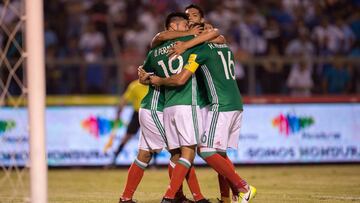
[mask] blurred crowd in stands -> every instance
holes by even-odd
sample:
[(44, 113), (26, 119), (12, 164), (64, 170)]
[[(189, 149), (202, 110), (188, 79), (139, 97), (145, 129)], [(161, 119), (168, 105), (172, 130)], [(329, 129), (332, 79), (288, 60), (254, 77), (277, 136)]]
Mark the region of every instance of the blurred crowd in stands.
[[(359, 60), (353, 62), (344, 60), (322, 61), (315, 60), (325, 58), (336, 59), (341, 58), (356, 59), (360, 58), (360, 0), (191, 0), (52, 0), (44, 1), (45, 21), (45, 40), (47, 64), (47, 78), (48, 94), (112, 94), (118, 91), (120, 79), (125, 85), (137, 77), (137, 68), (143, 61), (151, 40), (156, 33), (164, 29), (163, 23), (167, 14), (172, 11), (183, 11), (188, 4), (197, 4), (205, 10), (205, 19), (219, 29), (226, 39), (237, 59), (236, 74), (239, 87), (243, 94), (249, 94), (250, 68), (255, 68), (255, 93), (259, 95), (270, 94), (278, 94), (308, 96), (312, 94), (360, 94), (360, 68)], [(3, 21), (9, 27), (15, 27), (17, 22), (8, 12)], [(4, 48), (7, 36), (0, 28), (0, 42)], [(299, 59), (295, 62), (275, 60), (279, 58)], [(257, 58), (263, 58), (262, 63), (257, 62)], [(108, 59), (113, 59), (108, 63), (103, 63)]]

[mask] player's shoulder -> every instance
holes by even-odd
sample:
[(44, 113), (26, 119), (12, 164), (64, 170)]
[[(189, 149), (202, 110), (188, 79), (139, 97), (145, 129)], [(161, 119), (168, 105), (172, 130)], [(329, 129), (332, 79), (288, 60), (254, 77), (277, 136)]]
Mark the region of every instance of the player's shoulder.
[(188, 51), (192, 52), (203, 53), (207, 52), (211, 50), (209, 45), (210, 44), (206, 42), (201, 44), (200, 44), (191, 48), (192, 49)]

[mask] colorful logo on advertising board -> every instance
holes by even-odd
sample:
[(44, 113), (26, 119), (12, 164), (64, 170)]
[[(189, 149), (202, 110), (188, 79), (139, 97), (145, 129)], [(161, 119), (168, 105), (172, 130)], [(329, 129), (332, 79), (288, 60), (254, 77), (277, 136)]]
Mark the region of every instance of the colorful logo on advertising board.
[(99, 116), (95, 117), (96, 116), (90, 116), (90, 117), (82, 121), (82, 127), (86, 130), (93, 136), (98, 139), (98, 138), (110, 135), (103, 149), (105, 153), (113, 146), (114, 140), (116, 136), (116, 130), (121, 128), (125, 125), (124, 124), (122, 120), (110, 120)]
[(125, 124), (120, 120), (112, 120), (108, 119), (98, 116), (90, 116), (90, 117), (82, 121), (82, 127), (92, 135), (97, 138), (108, 135), (113, 131), (122, 127)]
[(280, 134), (287, 136), (297, 133), (309, 127), (314, 124), (314, 119), (311, 117), (300, 117), (292, 114), (288, 114), (284, 115), (285, 114), (281, 114), (272, 120), (272, 124), (273, 126), (278, 128)]
[(11, 129), (15, 128), (16, 124), (15, 121), (11, 120), (0, 120), (0, 136), (6, 132), (10, 131)]

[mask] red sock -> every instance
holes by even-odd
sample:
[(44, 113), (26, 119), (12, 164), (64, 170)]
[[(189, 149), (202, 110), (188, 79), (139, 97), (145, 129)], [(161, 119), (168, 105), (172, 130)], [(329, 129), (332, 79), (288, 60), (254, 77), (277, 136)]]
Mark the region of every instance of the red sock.
[[(228, 184), (230, 187), (232, 191), (233, 195), (238, 195), (239, 192), (237, 187), (230, 182), (232, 181), (227, 180)], [(237, 175), (237, 172), (236, 172), (234, 164), (232, 162), (228, 157), (227, 155), (226, 157), (224, 157), (225, 159), (229, 164), (235, 172)]]
[(195, 201), (197, 201), (203, 199), (204, 199), (204, 197), (201, 192), (198, 180), (196, 176), (195, 170), (193, 166), (189, 169), (189, 170), (188, 174), (186, 176), (187, 182), (191, 192), (193, 196)]
[(245, 181), (242, 179), (240, 177), (235, 171), (232, 164), (229, 163), (225, 158), (220, 155), (216, 153), (212, 155), (205, 158), (205, 161), (215, 170), (220, 174), (226, 177), (228, 181), (239, 189), (242, 189), (246, 191), (248, 190), (244, 187), (247, 185), (246, 181)]
[[(230, 159), (229, 159), (227, 155), (226, 157), (224, 157), (226, 161), (230, 164), (233, 170), (235, 170), (235, 166), (234, 165)], [(236, 172), (237, 171), (235, 171), (235, 172)]]
[(182, 184), (183, 180), (184, 180), (186, 175), (188, 172), (191, 165), (191, 163), (187, 160), (181, 157), (173, 170), (170, 182), (170, 185), (169, 185), (164, 197), (166, 198), (173, 199), (175, 198), (175, 195), (178, 190)]
[(144, 173), (144, 169), (146, 168), (147, 164), (140, 162), (136, 159), (132, 164), (129, 169), (128, 171), (128, 175), (126, 185), (123, 193), (121, 198), (124, 200), (128, 200), (132, 199), (134, 193), (142, 178)]
[(168, 174), (170, 179), (171, 179), (172, 173), (175, 166), (175, 164), (174, 163), (170, 161), (168, 165)]
[(218, 174), (218, 178), (219, 186), (221, 197), (230, 197), (230, 187), (227, 180), (226, 181), (226, 177), (225, 177), (220, 174)]
[[(174, 163), (170, 161), (168, 165), (168, 171), (169, 177), (171, 180), (172, 173), (174, 169), (175, 165)], [(184, 196), (183, 191), (183, 186), (182, 183), (178, 191), (176, 192), (175, 197), (180, 197)]]

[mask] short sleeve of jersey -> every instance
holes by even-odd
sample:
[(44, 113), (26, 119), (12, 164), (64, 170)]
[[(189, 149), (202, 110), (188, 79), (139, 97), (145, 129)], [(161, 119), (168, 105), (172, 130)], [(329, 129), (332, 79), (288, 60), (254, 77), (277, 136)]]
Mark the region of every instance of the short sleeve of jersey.
[(204, 44), (199, 46), (198, 46), (194, 48), (193, 49), (190, 55), (187, 64), (183, 67), (186, 69), (192, 72), (192, 73), (196, 73), (195, 72), (199, 66), (199, 64), (203, 64), (205, 62), (206, 58), (206, 54), (204, 54), (205, 47), (206, 45)]
[(153, 68), (151, 66), (151, 56), (153, 53), (153, 51), (150, 51), (147, 56), (145, 60), (143, 65), (143, 69), (147, 72), (154, 72)]

